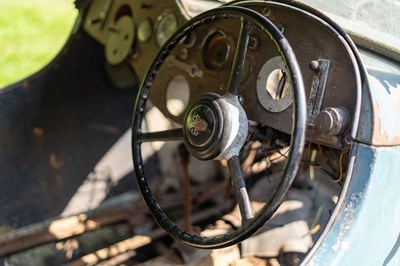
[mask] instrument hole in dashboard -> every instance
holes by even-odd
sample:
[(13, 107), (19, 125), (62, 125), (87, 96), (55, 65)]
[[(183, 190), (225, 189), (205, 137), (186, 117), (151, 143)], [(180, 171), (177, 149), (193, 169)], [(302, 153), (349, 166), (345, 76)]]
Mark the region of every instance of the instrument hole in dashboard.
[(174, 116), (178, 116), (182, 114), (185, 110), (188, 104), (190, 97), (190, 87), (188, 82), (186, 78), (182, 75), (178, 75), (173, 77), (168, 84), (166, 92), (166, 106), (169, 113)]
[(202, 58), (204, 66), (209, 70), (214, 71), (220, 69), (224, 65), (228, 58), (230, 50), (230, 46), (228, 41), (226, 35), (220, 31), (214, 31), (206, 37), (203, 44), (202, 53)]
[(281, 112), (287, 109), (291, 105), (293, 101), (292, 86), (291, 78), (288, 74), (287, 69), (284, 62), (280, 56), (276, 56), (268, 60), (263, 66), (260, 71), (258, 75), (257, 82), (257, 97), (262, 106), (267, 110), (271, 112)]
[(281, 69), (274, 69), (269, 75), (267, 79), (266, 86), (266, 90), (269, 94), (273, 100), (278, 100), (282, 99), (285, 95), (288, 89), (288, 83), (286, 82), (287, 78), (287, 74)]

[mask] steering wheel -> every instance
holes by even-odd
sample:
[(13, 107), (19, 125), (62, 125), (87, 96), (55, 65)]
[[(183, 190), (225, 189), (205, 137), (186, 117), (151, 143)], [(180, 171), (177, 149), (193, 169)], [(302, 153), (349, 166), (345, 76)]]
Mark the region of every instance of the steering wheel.
[[(203, 13), (189, 21), (174, 34), (161, 49), (145, 77), (137, 97), (134, 109), (132, 127), (132, 143), (133, 159), (138, 186), (144, 200), (157, 223), (162, 228), (172, 237), (194, 247), (203, 248), (223, 248), (237, 243), (249, 237), (259, 229), (274, 213), (282, 202), (297, 172), (305, 141), (306, 115), (306, 106), (302, 76), (294, 53), (287, 40), (276, 27), (268, 19), (256, 12), (246, 8), (234, 6), (224, 6)], [(238, 95), (241, 74), (245, 59), (252, 26), (258, 27), (273, 40), (285, 64), (293, 85), (292, 91), (293, 97), (293, 125), (291, 135), (291, 145), (283, 175), (272, 198), (257, 214), (253, 216), (240, 162), (239, 155), (248, 135), (248, 121), (245, 110), (241, 106)], [(234, 231), (217, 237), (204, 237), (190, 233), (182, 229), (172, 222), (158, 205), (149, 187), (144, 169), (141, 151), (141, 144), (145, 142), (160, 141), (171, 141), (174, 140), (183, 140), (187, 149), (192, 156), (202, 160), (227, 160), (231, 179), (242, 220), (241, 226)], [(237, 19), (241, 20), (241, 25), (233, 62), (226, 92), (223, 96), (213, 93), (209, 93), (199, 97), (187, 110), (181, 128), (173, 129), (160, 132), (142, 132), (142, 123), (145, 112), (145, 108), (153, 82), (161, 67), (172, 50), (187, 35), (198, 27), (207, 23), (225, 19)]]

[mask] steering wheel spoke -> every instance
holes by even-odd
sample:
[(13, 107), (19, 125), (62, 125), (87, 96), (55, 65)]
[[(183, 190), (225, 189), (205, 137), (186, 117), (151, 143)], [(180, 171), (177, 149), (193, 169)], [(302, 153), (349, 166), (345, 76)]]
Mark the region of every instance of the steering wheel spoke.
[(250, 37), (250, 33), (251, 23), (245, 18), (241, 16), (241, 26), (239, 34), (238, 41), (236, 48), (232, 66), (228, 83), (228, 92), (234, 95), (238, 95), (242, 72), (245, 61), (248, 45)]
[[(236, 244), (252, 235), (271, 218), (287, 192), (297, 172), (300, 163), (305, 141), (306, 115), (306, 108), (304, 86), (300, 69), (295, 56), (287, 40), (277, 28), (264, 16), (250, 9), (236, 6), (226, 6), (207, 11), (190, 20), (168, 40), (154, 60), (142, 83), (134, 109), (132, 128), (132, 151), (137, 183), (144, 200), (157, 223), (172, 237), (194, 247), (211, 249), (227, 247)], [(248, 121), (246, 112), (241, 105), (238, 97), (242, 71), (244, 67), (252, 27), (257, 27), (272, 39), (287, 68), (293, 85), (292, 89), (293, 97), (293, 127), (289, 153), (286, 165), (281, 179), (270, 201), (253, 216), (248, 193), (246, 187), (239, 157), (243, 145), (247, 139), (248, 129)], [(212, 237), (204, 237), (200, 235), (193, 235), (176, 225), (159, 206), (151, 191), (144, 168), (144, 162), (142, 157), (141, 142), (182, 140), (191, 156), (204, 161), (226, 159), (240, 212), (242, 221), (241, 227), (222, 236)], [(145, 107), (156, 77), (162, 70), (161, 66), (166, 62), (167, 58), (188, 34), (209, 23), (215, 24), (226, 19), (241, 20), (241, 26), (225, 95), (222, 96), (216, 93), (208, 93), (200, 96), (193, 100), (184, 117), (181, 128), (155, 132), (142, 132), (142, 127)], [(207, 82), (206, 78), (200, 82)]]
[(163, 131), (151, 132), (147, 132), (141, 133), (140, 138), (140, 142), (146, 142), (165, 141), (171, 141), (182, 140), (183, 138), (183, 129), (181, 128), (175, 128), (177, 129), (172, 129)]
[(235, 194), (236, 199), (238, 204), (242, 220), (242, 225), (247, 225), (254, 217), (251, 209), (250, 202), (249, 198), (244, 179), (244, 177), (239, 158), (238, 156), (232, 156), (228, 161), (228, 166)]

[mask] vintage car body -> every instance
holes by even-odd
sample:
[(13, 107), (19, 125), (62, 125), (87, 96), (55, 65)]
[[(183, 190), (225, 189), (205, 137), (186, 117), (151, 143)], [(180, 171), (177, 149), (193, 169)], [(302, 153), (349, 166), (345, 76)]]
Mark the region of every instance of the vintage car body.
[[(133, 172), (130, 138), (133, 131), (133, 153), (144, 160), (148, 179), (157, 184), (176, 166), (172, 152), (146, 153), (149, 149), (137, 141), (142, 134), (135, 123), (147, 84), (152, 85), (151, 103), (176, 125), (183, 122), (185, 113), (200, 94), (210, 91), (221, 94), (222, 80), (230, 80), (236, 42), (240, 42), (238, 23), (228, 19), (204, 22), (205, 26), (188, 27), (190, 18), (207, 10), (219, 7), (221, 3), (210, 1), (101, 0), (87, 1), (75, 1), (80, 13), (71, 37), (59, 55), (45, 68), (34, 75), (0, 90), (0, 181), (0, 225), (3, 233), (0, 237), (0, 255), (6, 265), (25, 265), (32, 249), (48, 243), (63, 242), (62, 256), (79, 247), (65, 248), (67, 242), (86, 232), (129, 220), (133, 236), (149, 236), (153, 240), (162, 233), (146, 229), (149, 225), (149, 219), (135, 221), (135, 214), (145, 212), (137, 193), (129, 194), (129, 200), (111, 201), (129, 191), (142, 189), (142, 197), (148, 197), (141, 186), (139, 164), (135, 158), (136, 176)], [(287, 39), (293, 49), (303, 76), (307, 121), (304, 127), (305, 139), (297, 157), (302, 159), (302, 169), (313, 179), (315, 167), (331, 167), (329, 177), (316, 186), (334, 202), (334, 208), (321, 204), (324, 208), (319, 230), (301, 260), (291, 264), (314, 265), (400, 265), (400, 201), (399, 192), (400, 152), (400, 71), (399, 38), (391, 40), (386, 45), (359, 35), (349, 22), (347, 32), (325, 15), (299, 2), (278, 0), (274, 1), (237, 1), (226, 3), (228, 12), (235, 12), (237, 6), (254, 10), (272, 21)], [(294, 126), (296, 88), (286, 108), (280, 98), (265, 102), (262, 98), (271, 97), (271, 92), (260, 92), (258, 82), (265, 77), (263, 86), (267, 87), (270, 65), (279, 62), (272, 42), (257, 29), (255, 38), (251, 40), (247, 56), (249, 73), (241, 81), (242, 105), (249, 119), (272, 128), (287, 145)], [(153, 59), (163, 57), (162, 52), (179, 32), (190, 29), (196, 32), (195, 44), (180, 42), (172, 49), (173, 59), (166, 59), (158, 79), (152, 79)], [(113, 254), (86, 261), (89, 255), (82, 251), (61, 260), (47, 261), (52, 264), (91, 265), (110, 260)], [(214, 51), (205, 49), (215, 34), (229, 44), (221, 61), (211, 63), (203, 53)], [(190, 88), (186, 99), (167, 89), (175, 76), (184, 77)], [(227, 166), (205, 166), (195, 160), (202, 170), (192, 174), (197, 181), (213, 182), (208, 173)], [(176, 112), (168, 106), (168, 97), (184, 101), (184, 109)], [(115, 255), (128, 254), (130, 259), (136, 255), (128, 252), (149, 244), (146, 239), (145, 244), (136, 244)], [(360, 1), (353, 10), (346, 10), (351, 18), (357, 15), (357, 8), (376, 2)], [(222, 216), (218, 208), (213, 205), (212, 215), (207, 216), (210, 223), (216, 222), (214, 216)], [(324, 10), (335, 18), (321, 1), (305, 1)], [(394, 10), (400, 10), (398, 1), (384, 1)], [(202, 247), (207, 247), (182, 237), (183, 242)], [(162, 130), (148, 122), (149, 131)], [(135, 145), (142, 146), (141, 154), (137, 155)], [(162, 120), (152, 117), (156, 124), (163, 124)], [(156, 195), (161, 206), (164, 197)], [(394, 22), (398, 31), (400, 24), (398, 20)], [(171, 21), (163, 26), (165, 17)], [(291, 170), (296, 174), (298, 165)], [(331, 175), (341, 175), (335, 180)], [(312, 68), (315, 61), (318, 70)], [(131, 131), (132, 112), (134, 119)]]

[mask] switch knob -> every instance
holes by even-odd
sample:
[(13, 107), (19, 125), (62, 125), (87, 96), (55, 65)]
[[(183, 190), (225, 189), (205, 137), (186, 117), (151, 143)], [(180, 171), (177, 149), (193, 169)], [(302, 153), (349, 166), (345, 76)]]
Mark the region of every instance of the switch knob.
[(315, 126), (318, 131), (323, 134), (334, 136), (339, 135), (344, 133), (348, 130), (350, 122), (350, 115), (347, 109), (342, 107), (329, 107), (322, 110), (317, 116), (315, 122)]

